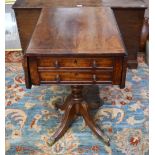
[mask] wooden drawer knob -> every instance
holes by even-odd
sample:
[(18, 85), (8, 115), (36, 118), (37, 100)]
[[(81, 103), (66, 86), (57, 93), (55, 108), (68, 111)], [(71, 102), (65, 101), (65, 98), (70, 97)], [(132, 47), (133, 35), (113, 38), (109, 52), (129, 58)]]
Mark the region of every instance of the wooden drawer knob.
[(59, 83), (60, 81), (60, 76), (61, 75), (57, 74), (55, 80), (56, 78), (56, 82)]
[(96, 62), (96, 60), (93, 60), (93, 64), (92, 67), (95, 68), (97, 67)]
[(60, 67), (59, 64), (58, 60), (56, 60), (55, 63), (55, 67), (58, 68)]
[(96, 78), (97, 79), (95, 74), (93, 74), (93, 82), (96, 82)]
[(77, 60), (75, 58), (74, 63), (75, 64), (77, 65)]

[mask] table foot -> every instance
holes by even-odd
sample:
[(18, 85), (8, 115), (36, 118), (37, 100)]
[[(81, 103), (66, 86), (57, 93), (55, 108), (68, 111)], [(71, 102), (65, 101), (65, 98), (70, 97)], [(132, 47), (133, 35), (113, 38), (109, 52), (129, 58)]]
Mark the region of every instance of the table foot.
[(46, 142), (48, 146), (51, 146), (56, 142), (54, 138), (52, 137), (50, 137), (47, 142)]
[(65, 134), (65, 132), (66, 132), (73, 121), (77, 116), (75, 110), (76, 112), (74, 104), (71, 103), (73, 102), (68, 102), (65, 110), (65, 113), (62, 119), (61, 124), (57, 131), (55, 132), (53, 136), (50, 137), (47, 143), (47, 144), (51, 146)]
[(81, 115), (84, 119), (86, 123), (95, 134), (101, 139), (102, 139), (105, 144), (109, 146), (110, 145), (109, 141), (110, 141), (108, 137), (105, 135), (103, 133), (95, 124), (89, 113), (90, 108), (91, 109), (98, 108), (93, 106), (92, 107), (87, 104), (87, 103), (84, 99), (82, 95), (82, 86), (72, 86), (72, 94), (68, 96), (65, 102), (65, 103), (60, 106), (57, 103), (56, 105), (57, 107), (63, 109), (61, 110), (65, 110), (63, 118), (60, 126), (56, 132), (55, 132), (53, 136), (50, 137), (48, 142), (46, 143), (50, 146), (51, 146), (58, 140), (63, 136), (68, 129), (72, 122), (76, 119), (77, 115)]
[(97, 136), (101, 138), (106, 145), (110, 146), (110, 139), (105, 135), (103, 133), (95, 124), (89, 113), (88, 104), (86, 102), (82, 102), (80, 106), (80, 112), (84, 119), (86, 123), (89, 127)]

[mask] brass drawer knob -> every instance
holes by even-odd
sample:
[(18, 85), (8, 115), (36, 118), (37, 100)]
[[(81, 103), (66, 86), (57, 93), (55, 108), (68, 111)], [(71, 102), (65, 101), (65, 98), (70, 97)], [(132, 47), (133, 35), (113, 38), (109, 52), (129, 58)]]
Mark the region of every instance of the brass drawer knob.
[(97, 67), (96, 60), (93, 60), (93, 64), (92, 67), (95, 68)]
[(58, 68), (60, 67), (59, 64), (58, 60), (56, 60), (55, 63), (55, 67)]
[(97, 77), (96, 79), (96, 74), (93, 74), (93, 82), (97, 82), (96, 81)]
[(56, 78), (56, 82), (59, 83), (60, 81), (60, 76), (61, 75), (57, 74), (55, 80)]

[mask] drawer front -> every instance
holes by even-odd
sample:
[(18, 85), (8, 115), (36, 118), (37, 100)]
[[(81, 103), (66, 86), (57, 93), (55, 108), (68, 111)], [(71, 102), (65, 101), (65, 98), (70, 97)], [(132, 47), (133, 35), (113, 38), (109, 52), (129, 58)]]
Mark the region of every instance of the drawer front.
[(49, 83), (47, 82), (56, 83), (63, 83), (67, 82), (70, 83), (74, 82), (91, 83), (96, 83), (101, 82), (103, 83), (105, 81), (110, 83), (112, 80), (112, 71), (95, 71), (94, 73), (91, 71), (39, 71), (39, 74), (41, 83)]
[(44, 57), (38, 57), (37, 60), (38, 67), (48, 67), (57, 69), (60, 68), (104, 68), (108, 67), (109, 68), (113, 67), (113, 59), (112, 57), (102, 58), (60, 58)]

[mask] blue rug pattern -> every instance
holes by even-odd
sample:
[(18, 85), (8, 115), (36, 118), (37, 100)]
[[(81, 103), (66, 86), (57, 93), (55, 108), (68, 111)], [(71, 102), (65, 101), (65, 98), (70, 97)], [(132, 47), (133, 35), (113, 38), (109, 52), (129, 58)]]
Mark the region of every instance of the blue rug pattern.
[(34, 86), (29, 90), (25, 88), (24, 81), (24, 75), (21, 63), (6, 63), (6, 137), (6, 155), (149, 155), (149, 116), (149, 98), (148, 89), (149, 71), (148, 66), (144, 63), (139, 63), (139, 66), (137, 70), (130, 70), (129, 68), (127, 72), (126, 87), (120, 90), (118, 86), (110, 86), (102, 85), (98, 86), (100, 98), (103, 105), (96, 111), (91, 113), (96, 123), (111, 139), (111, 143), (110, 147), (106, 146), (102, 141), (98, 139), (86, 125), (83, 119), (80, 117), (73, 123), (71, 127), (61, 139), (50, 148), (46, 143), (47, 139), (53, 134), (55, 130), (59, 127), (63, 112), (58, 110), (54, 106), (56, 102), (62, 102), (70, 92), (70, 87), (66, 86)]

